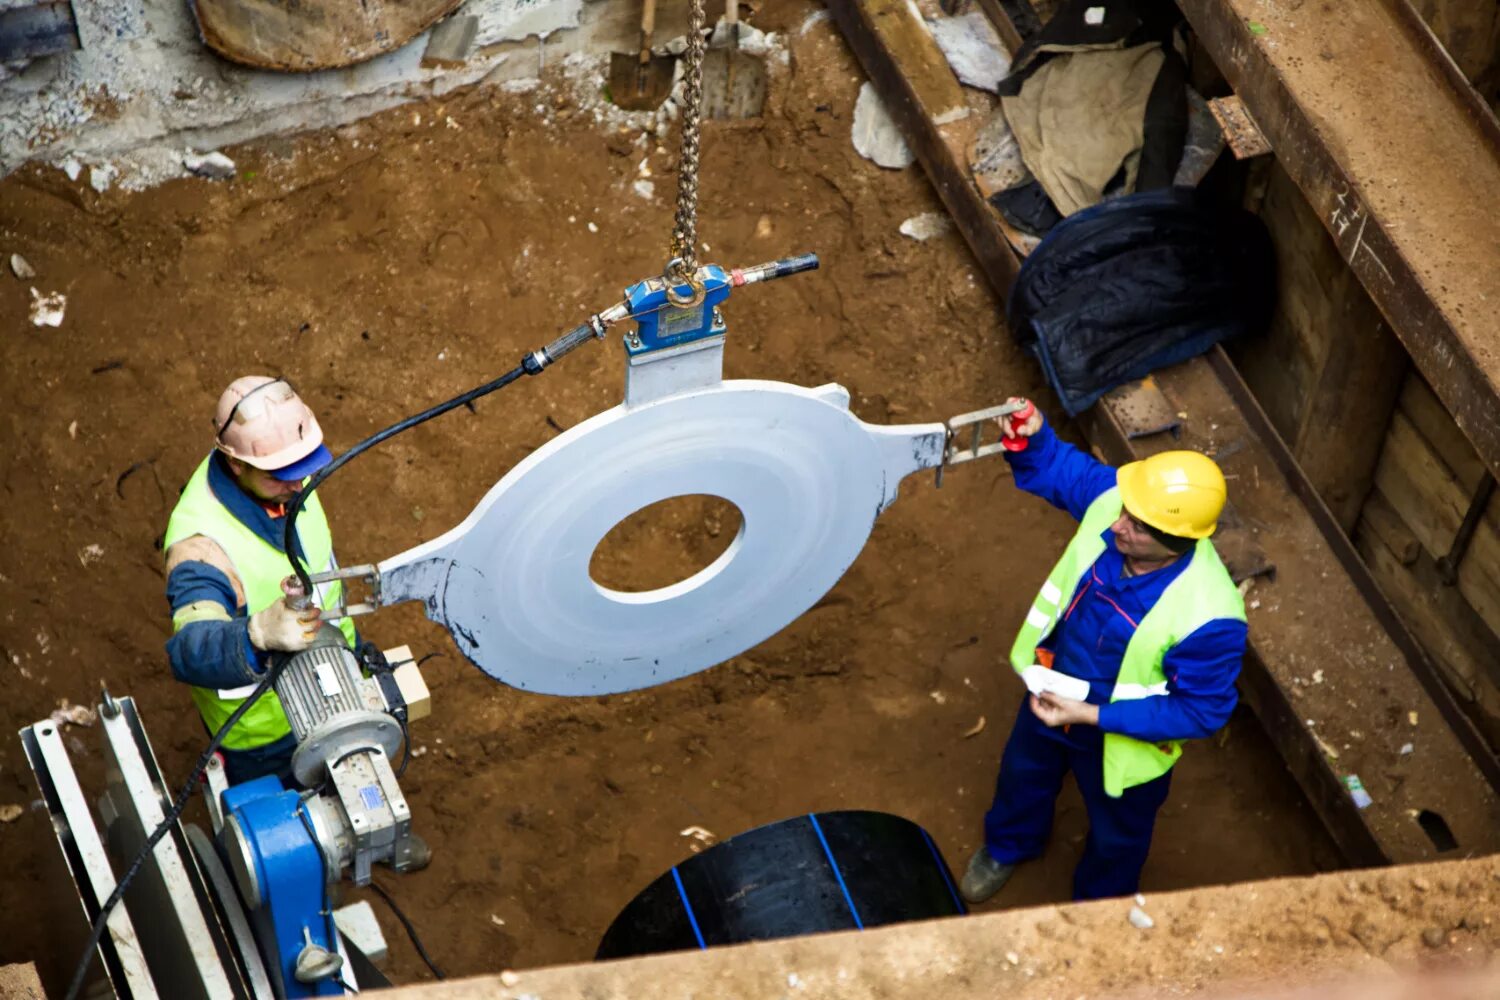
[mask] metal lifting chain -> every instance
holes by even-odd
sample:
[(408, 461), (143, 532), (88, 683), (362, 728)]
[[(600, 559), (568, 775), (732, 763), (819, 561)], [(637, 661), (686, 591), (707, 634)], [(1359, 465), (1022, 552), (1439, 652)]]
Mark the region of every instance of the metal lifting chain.
[(690, 0), (690, 21), (684, 67), (684, 101), (676, 210), (669, 255), (672, 260), (666, 277), (674, 281), (690, 283), (697, 270), (696, 239), (702, 86), (702, 75), (705, 47), (703, 32), (705, 17), (704, 0)]

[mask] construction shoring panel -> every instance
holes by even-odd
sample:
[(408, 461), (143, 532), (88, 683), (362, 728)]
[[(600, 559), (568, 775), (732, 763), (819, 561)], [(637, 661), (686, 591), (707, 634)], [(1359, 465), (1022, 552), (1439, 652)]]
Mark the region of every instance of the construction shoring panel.
[[(1410, 862), (1439, 856), (1432, 817), (1440, 815), (1463, 851), (1500, 850), (1500, 800), (1494, 786), (1447, 722), (1458, 714), (1440, 685), (1418, 680), (1430, 668), (1371, 585), (1342, 561), (1276, 459), (1274, 432), (1248, 419), (1206, 358), (1199, 358), (1157, 374), (1161, 389), (1189, 415), (1183, 433), (1190, 446), (1240, 451), (1224, 461), (1229, 474), (1247, 478), (1231, 482), (1238, 514), (1255, 528), (1277, 568), (1277, 582), (1264, 586), (1250, 615), (1251, 645), (1242, 688), (1295, 776), (1346, 855), (1355, 863)], [(935, 132), (933, 121), (912, 121), (924, 108), (903, 96), (913, 89), (905, 68), (913, 64), (928, 90), (945, 85), (932, 66), (938, 48), (909, 6), (898, 0), (830, 0), (832, 14), (887, 105), (903, 107), (893, 115), (915, 148), (925, 145), (913, 137)], [(995, 263), (977, 248), (1005, 245), (999, 218), (969, 179), (961, 147), (928, 141), (919, 157), (1000, 297), (1007, 295), (1017, 262)], [(1176, 444), (1167, 437), (1126, 440), (1098, 407), (1091, 427), (1098, 444), (1118, 462)], [(1366, 809), (1355, 808), (1342, 783), (1347, 774), (1358, 774), (1376, 800)]]
[(1405, 0), (1291, 4), (1270, 0), (1180, 0), (1179, 5), (1208, 52), (1250, 111), (1272, 147), (1419, 368), (1492, 471), (1500, 472), (1500, 328), (1494, 323), (1500, 303), (1500, 217), (1493, 208), (1500, 185), (1500, 127)]

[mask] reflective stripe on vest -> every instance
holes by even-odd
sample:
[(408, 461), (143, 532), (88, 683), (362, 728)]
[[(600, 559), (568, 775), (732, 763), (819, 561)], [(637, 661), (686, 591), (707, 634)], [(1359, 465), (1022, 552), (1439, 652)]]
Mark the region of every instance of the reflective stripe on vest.
[[(1173, 646), (1210, 621), (1222, 619), (1245, 621), (1243, 600), (1209, 540), (1197, 541), (1187, 567), (1170, 583), (1138, 625), (1125, 650), (1110, 702), (1169, 694), (1162, 662)], [(1094, 501), (1086, 511), (1075, 534), (1038, 594), (1011, 650), (1010, 661), (1017, 673), (1035, 663), (1037, 647), (1050, 633), (1060, 618), (1064, 596), (1073, 594), (1085, 573), (1107, 549), (1103, 534), (1124, 509), (1117, 489), (1110, 489)], [(1115, 733), (1104, 734), (1103, 773), (1106, 794), (1118, 798), (1125, 790), (1166, 774), (1181, 755), (1181, 740), (1154, 745)]]
[[(212, 454), (201, 463), (188, 482), (170, 518), (162, 549), (199, 534), (214, 541), (228, 557), (245, 595), (245, 614), (253, 614), (283, 596), (279, 582), (291, 573), (287, 557), (241, 522), (213, 494), (207, 474)], [(275, 691), (269, 691), (255, 703), (225, 739), (224, 746), (230, 749), (249, 749), (277, 741), (291, 731)], [(315, 494), (307, 498), (297, 523), (298, 534), (309, 566), (335, 568), (331, 535), (321, 503)], [(217, 690), (192, 686), (192, 697), (210, 731), (216, 732), (254, 687)], [(191, 621), (214, 617), (195, 603), (174, 614), (174, 633)], [(326, 607), (342, 602), (342, 586), (337, 581), (317, 587), (320, 606)], [(337, 624), (352, 646), (355, 634), (353, 620), (346, 618)]]

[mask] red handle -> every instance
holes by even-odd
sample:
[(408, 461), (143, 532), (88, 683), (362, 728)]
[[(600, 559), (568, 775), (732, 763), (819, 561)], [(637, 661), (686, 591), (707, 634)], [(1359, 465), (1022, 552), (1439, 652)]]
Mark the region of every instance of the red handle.
[[(1007, 419), (1010, 430), (1015, 431), (1029, 420), (1036, 412), (1035, 405), (1028, 400), (1024, 408), (1008, 416)], [(1004, 437), (1001, 442), (1003, 448), (1008, 451), (1017, 452), (1024, 450), (1029, 446), (1029, 437), (1017, 437)]]

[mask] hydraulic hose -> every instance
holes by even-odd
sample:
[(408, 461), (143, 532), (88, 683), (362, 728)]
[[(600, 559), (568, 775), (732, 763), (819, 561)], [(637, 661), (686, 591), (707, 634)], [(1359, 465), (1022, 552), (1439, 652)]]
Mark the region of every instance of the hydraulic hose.
[(402, 432), (505, 387), (525, 375), (536, 375), (590, 339), (602, 339), (608, 326), (629, 315), (623, 303), (590, 317), (588, 321), (568, 331), (540, 350), (527, 354), (516, 367), (497, 378), (398, 422), (357, 443), (316, 473), (288, 507), (283, 538), (284, 549), (293, 571), (300, 582), (304, 599), (313, 600), (314, 591), (309, 572), (301, 555), (295, 531), (296, 521), (308, 497), (335, 472), (360, 454)]

